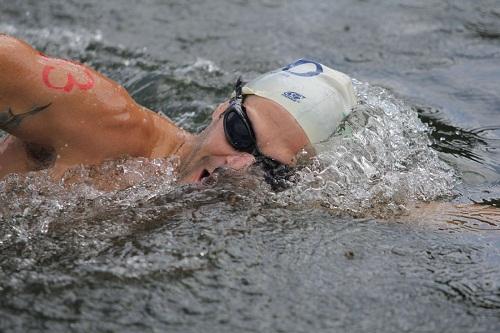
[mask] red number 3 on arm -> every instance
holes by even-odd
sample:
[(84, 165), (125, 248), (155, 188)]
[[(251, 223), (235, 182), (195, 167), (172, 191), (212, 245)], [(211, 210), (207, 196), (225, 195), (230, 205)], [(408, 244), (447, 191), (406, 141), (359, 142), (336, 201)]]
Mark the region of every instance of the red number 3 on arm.
[(92, 76), (90, 71), (82, 65), (59, 59), (48, 59), (47, 57), (48, 62), (44, 67), (42, 73), (42, 79), (44, 84), (49, 88), (62, 91), (69, 93), (75, 88), (85, 91), (94, 87), (94, 79)]

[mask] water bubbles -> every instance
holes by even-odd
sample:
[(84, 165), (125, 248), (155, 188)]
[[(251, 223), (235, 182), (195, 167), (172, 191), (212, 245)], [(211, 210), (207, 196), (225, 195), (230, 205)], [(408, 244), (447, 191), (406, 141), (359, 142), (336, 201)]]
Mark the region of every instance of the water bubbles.
[(94, 33), (93, 38), (95, 41), (101, 41), (103, 40), (103, 36), (102, 31), (98, 30), (97, 29)]
[[(55, 181), (51, 179), (49, 170), (30, 173), (24, 176), (12, 174), (0, 182), (0, 229), (2, 235), (14, 234), (13, 237), (3, 238), (3, 241), (18, 241), (25, 242), (34, 235), (50, 233), (54, 224), (60, 229), (62, 225), (71, 225), (75, 221), (114, 220), (120, 214), (130, 212), (152, 197), (166, 193), (173, 189), (176, 178), (175, 170), (177, 166), (177, 159), (152, 159), (139, 158), (135, 159), (124, 159), (106, 162), (99, 166), (77, 166), (67, 170), (60, 181)], [(114, 228), (113, 224), (105, 227)]]
[(203, 72), (209, 73), (222, 74), (223, 73), (221, 69), (212, 61), (207, 59), (200, 58), (196, 58), (198, 59), (191, 65), (186, 66), (175, 70), (174, 73), (178, 75), (185, 75), (189, 73), (193, 73), (198, 71)]
[(438, 157), (437, 153), (429, 147), (428, 128), (422, 124), (410, 106), (397, 99), (384, 89), (356, 81), (353, 82), (361, 103), (343, 123), (336, 134), (327, 142), (322, 145), (321, 152), (310, 167), (298, 171), (297, 183), (284, 192), (277, 195), (278, 202), (285, 204), (290, 201), (310, 205), (321, 205), (343, 212), (349, 212), (356, 215), (384, 215), (404, 211), (406, 204), (418, 200), (429, 201), (452, 196), (456, 179), (453, 169)]
[(42, 221), (40, 225), (40, 231), (42, 234), (46, 234), (48, 232), (49, 228), (50, 220), (46, 219)]

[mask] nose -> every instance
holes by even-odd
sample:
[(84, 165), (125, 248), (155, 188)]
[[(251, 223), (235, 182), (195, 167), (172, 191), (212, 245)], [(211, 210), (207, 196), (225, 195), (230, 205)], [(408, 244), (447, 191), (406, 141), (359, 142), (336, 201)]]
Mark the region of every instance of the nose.
[(246, 153), (237, 153), (239, 154), (234, 154), (226, 156), (226, 166), (230, 167), (232, 169), (236, 170), (240, 170), (248, 167), (254, 163), (255, 159), (253, 155)]

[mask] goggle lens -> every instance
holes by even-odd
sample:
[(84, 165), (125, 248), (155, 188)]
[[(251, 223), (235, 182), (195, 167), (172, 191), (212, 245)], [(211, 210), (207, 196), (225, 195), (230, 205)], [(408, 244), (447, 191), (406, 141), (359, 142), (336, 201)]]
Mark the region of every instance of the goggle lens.
[(255, 147), (255, 139), (249, 124), (237, 110), (231, 109), (233, 110), (228, 110), (224, 116), (224, 128), (229, 142), (236, 150), (248, 152), (252, 152)]

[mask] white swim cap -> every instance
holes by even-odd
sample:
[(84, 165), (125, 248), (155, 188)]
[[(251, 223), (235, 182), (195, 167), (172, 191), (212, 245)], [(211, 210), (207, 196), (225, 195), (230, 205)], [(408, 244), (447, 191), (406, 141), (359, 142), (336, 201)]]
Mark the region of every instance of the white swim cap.
[(311, 144), (315, 145), (329, 138), (335, 131), (340, 122), (349, 114), (357, 102), (350, 78), (346, 75), (314, 61), (304, 59), (300, 59), (282, 68), (266, 73), (247, 83), (242, 90), (243, 95), (257, 95), (271, 100), (281, 105), (293, 116), (303, 129), (310, 140)]

